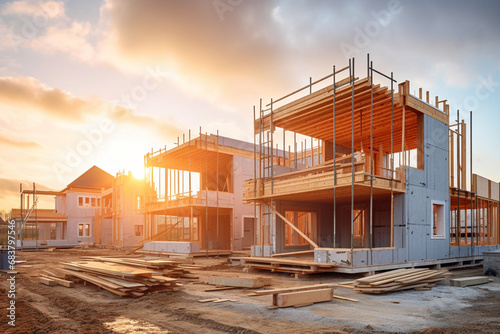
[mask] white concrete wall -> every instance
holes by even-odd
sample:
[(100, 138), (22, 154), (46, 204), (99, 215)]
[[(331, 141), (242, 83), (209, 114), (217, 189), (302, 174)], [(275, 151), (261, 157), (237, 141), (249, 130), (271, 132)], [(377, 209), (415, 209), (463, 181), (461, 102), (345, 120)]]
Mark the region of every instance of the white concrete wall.
[[(254, 160), (249, 158), (234, 156), (233, 161), (234, 206), (233, 215), (233, 250), (242, 250), (242, 242), (244, 235), (244, 217), (254, 217), (254, 206), (245, 204), (243, 202), (243, 185), (246, 180), (253, 179), (254, 175)], [(258, 225), (258, 221), (255, 221), (255, 225)], [(257, 232), (257, 226), (253, 229)]]
[[(94, 226), (93, 222), (95, 217), (95, 208), (87, 207), (78, 207), (78, 196), (96, 197), (96, 193), (67, 193), (65, 202), (67, 219), (67, 239), (70, 244), (76, 244), (84, 242), (94, 242)], [(79, 224), (89, 224), (89, 237), (79, 236)]]

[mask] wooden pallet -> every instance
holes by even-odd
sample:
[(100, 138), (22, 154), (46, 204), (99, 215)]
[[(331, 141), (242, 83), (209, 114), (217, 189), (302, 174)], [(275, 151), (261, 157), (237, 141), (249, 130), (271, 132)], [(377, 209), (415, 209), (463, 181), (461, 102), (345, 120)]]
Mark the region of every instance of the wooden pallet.
[(319, 263), (309, 260), (288, 259), (275, 257), (245, 257), (241, 260), (246, 267), (265, 270), (269, 270), (273, 272), (281, 272), (305, 274), (313, 274), (318, 273), (333, 272), (336, 266), (335, 264)]

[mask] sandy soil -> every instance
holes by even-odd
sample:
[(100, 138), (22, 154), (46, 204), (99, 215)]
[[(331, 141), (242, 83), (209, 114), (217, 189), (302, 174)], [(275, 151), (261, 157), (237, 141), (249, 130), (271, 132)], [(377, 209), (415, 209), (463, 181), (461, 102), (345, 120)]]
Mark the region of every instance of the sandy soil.
[[(210, 292), (204, 292), (209, 286), (202, 283), (208, 275), (236, 275), (242, 277), (270, 276), (273, 287), (283, 287), (352, 280), (355, 276), (331, 274), (313, 275), (295, 279), (292, 275), (259, 271), (244, 272), (242, 266), (234, 266), (227, 262), (227, 258), (196, 258), (195, 263), (204, 267), (193, 271), (201, 279), (184, 282), (185, 289), (181, 292), (152, 294), (139, 298), (122, 298), (95, 287), (78, 284), (72, 289), (59, 286), (46, 286), (38, 283), (37, 275), (42, 269), (51, 267), (62, 261), (78, 260), (80, 256), (93, 255), (123, 255), (120, 251), (95, 249), (64, 250), (17, 253), (17, 259), (28, 261), (15, 267), (19, 273), (16, 277), (16, 328), (7, 324), (7, 291), (9, 287), (6, 275), (2, 273), (0, 277), (0, 310), (0, 333), (235, 333), (391, 333), (395, 332), (412, 333), (500, 333), (500, 277), (488, 284), (465, 288), (451, 287), (446, 280), (429, 291), (410, 291), (381, 295), (370, 295), (358, 294), (347, 288), (335, 288), (336, 295), (358, 299), (358, 303), (339, 300), (296, 309), (292, 308), (269, 310), (265, 307), (271, 305), (271, 296), (248, 297), (250, 290), (238, 289)], [(471, 276), (480, 275), (482, 270), (477, 268), (451, 271), (454, 276)], [(198, 303), (197, 300), (207, 298), (230, 298), (238, 301), (221, 303)]]

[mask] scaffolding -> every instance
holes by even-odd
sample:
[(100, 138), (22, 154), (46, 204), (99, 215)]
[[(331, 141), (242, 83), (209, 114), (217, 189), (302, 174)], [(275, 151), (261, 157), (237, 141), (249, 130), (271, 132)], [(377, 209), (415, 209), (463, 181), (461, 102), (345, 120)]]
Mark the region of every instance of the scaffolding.
[[(33, 182), (32, 189), (23, 189), (23, 185), (20, 183), (20, 210), (12, 210), (11, 214), (11, 218), (16, 220), (17, 238), (20, 243), (20, 249), (31, 248), (38, 250), (41, 245), (41, 241), (46, 240), (64, 240), (66, 235), (66, 218), (59, 215), (54, 210), (40, 209), (38, 207), (40, 196), (57, 196), (60, 192), (43, 190), (37, 190), (35, 182)], [(26, 245), (26, 241), (34, 241), (34, 245)], [(44, 237), (40, 239), (41, 231)]]

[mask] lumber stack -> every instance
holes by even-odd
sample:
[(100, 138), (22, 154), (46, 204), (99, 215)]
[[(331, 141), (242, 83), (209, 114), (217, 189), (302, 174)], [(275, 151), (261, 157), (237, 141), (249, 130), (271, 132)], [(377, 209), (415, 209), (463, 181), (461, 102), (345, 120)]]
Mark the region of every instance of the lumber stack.
[(191, 259), (185, 259), (179, 258), (173, 259), (169, 259), (154, 257), (108, 257), (89, 256), (81, 258), (83, 260), (98, 262), (114, 263), (141, 268), (152, 269), (157, 272), (161, 272), (162, 275), (174, 278), (197, 279), (198, 277), (194, 276), (188, 269), (193, 268), (190, 264)]
[(371, 294), (378, 294), (411, 289), (424, 290), (429, 290), (438, 282), (450, 275), (447, 270), (430, 270), (426, 267), (421, 269), (399, 269), (358, 279), (352, 282), (354, 291)]
[(74, 282), (81, 281), (85, 284), (89, 283), (123, 297), (127, 296), (134, 297), (140, 297), (148, 293), (165, 292), (171, 292), (180, 290), (182, 286), (179, 282), (181, 278), (196, 278), (187, 270), (181, 267), (177, 261), (151, 258), (86, 257), (85, 260), (75, 262), (61, 263), (64, 268), (53, 268), (46, 270), (40, 276), (40, 283), (50, 285), (58, 284), (70, 287)]

